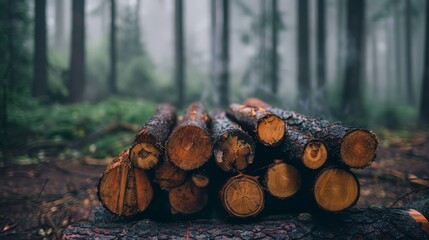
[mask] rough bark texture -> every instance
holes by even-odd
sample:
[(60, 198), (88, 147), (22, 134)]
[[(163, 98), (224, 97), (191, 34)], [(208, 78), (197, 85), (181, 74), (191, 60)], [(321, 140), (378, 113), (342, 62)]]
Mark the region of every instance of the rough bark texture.
[(240, 218), (253, 217), (258, 215), (264, 209), (265, 201), (264, 193), (262, 187), (259, 183), (256, 177), (251, 176), (242, 174), (240, 174), (229, 179), (224, 185), (221, 191), (220, 196), (222, 202), (225, 209), (231, 216)]
[(390, 209), (382, 207), (373, 207), (366, 209), (353, 209), (337, 214), (329, 216), (304, 214), (293, 214), (268, 216), (253, 222), (239, 224), (213, 219), (203, 219), (192, 221), (166, 222), (158, 222), (146, 219), (130, 221), (113, 220), (112, 215), (100, 208), (94, 209), (88, 222), (71, 224), (64, 232), (63, 239), (98, 239), (131, 238), (154, 238), (165, 239), (169, 238), (190, 239), (289, 239), (417, 239), (429, 239), (429, 235), (422, 230), (421, 224), (416, 222), (410, 215), (408, 210), (400, 209)]
[(223, 171), (241, 171), (247, 168), (251, 164), (253, 163), (255, 151), (255, 145), (252, 139), (238, 124), (233, 122), (226, 117), (224, 113), (216, 115), (212, 115), (212, 125), (211, 123), (212, 138), (214, 145), (214, 155), (216, 163)]
[(243, 129), (247, 131), (251, 134), (256, 137), (259, 142), (266, 146), (272, 147), (279, 145), (282, 141), (284, 137), (285, 125), (283, 121), (276, 115), (267, 111), (262, 108), (236, 104), (231, 104), (226, 112), (227, 116), (234, 121), (240, 124)]
[(133, 167), (129, 161), (128, 150), (125, 150), (115, 158), (113, 160), (106, 169), (101, 178), (98, 187), (98, 197), (103, 206), (111, 212), (117, 215), (124, 216), (131, 216), (144, 211), (149, 205), (153, 196), (153, 190), (149, 179), (145, 173), (141, 170)]
[[(300, 136), (293, 133), (293, 129), (289, 131), (289, 127), (297, 130), (301, 133), (310, 136), (314, 139), (323, 142), (328, 150), (329, 148), (328, 157), (333, 162), (341, 162), (346, 165), (355, 168), (362, 168), (370, 165), (375, 159), (378, 146), (378, 140), (373, 132), (360, 128), (343, 126), (340, 122), (333, 122), (315, 117), (311, 117), (274, 107), (273, 107), (258, 99), (252, 98), (242, 102), (248, 106), (262, 107), (267, 111), (277, 115), (284, 121), (288, 127), (287, 132), (292, 133), (285, 136)], [(300, 138), (292, 137), (294, 141)]]
[(169, 104), (160, 104), (158, 107), (152, 117), (144, 124), (142, 128), (136, 136), (134, 143), (130, 150), (130, 159), (134, 166), (144, 169), (149, 169), (155, 166), (163, 154), (165, 146), (165, 142), (176, 123), (176, 115), (174, 107)]
[(191, 170), (200, 167), (206, 163), (212, 154), (212, 144), (210, 134), (208, 128), (210, 125), (210, 119), (202, 104), (200, 103), (194, 103), (189, 106), (184, 115), (182, 120), (171, 134), (167, 142), (166, 151), (169, 160), (170, 160), (177, 166), (185, 170)]

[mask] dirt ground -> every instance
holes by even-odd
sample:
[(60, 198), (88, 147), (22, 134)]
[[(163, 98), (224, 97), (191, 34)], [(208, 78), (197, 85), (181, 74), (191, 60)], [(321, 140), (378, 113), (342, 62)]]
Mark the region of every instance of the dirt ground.
[[(71, 223), (87, 219), (92, 208), (96, 206), (101, 206), (96, 195), (96, 186), (100, 175), (105, 167), (85, 164), (78, 160), (68, 161), (52, 161), (35, 165), (17, 165), (0, 168), (0, 239), (51, 239), (60, 238), (63, 230)], [(355, 170), (361, 184), (361, 197), (356, 207), (366, 207), (372, 205), (380, 205), (400, 207), (422, 198), (429, 199), (429, 133), (417, 132), (407, 138), (387, 137), (382, 139), (376, 162), (370, 167), (360, 170)]]

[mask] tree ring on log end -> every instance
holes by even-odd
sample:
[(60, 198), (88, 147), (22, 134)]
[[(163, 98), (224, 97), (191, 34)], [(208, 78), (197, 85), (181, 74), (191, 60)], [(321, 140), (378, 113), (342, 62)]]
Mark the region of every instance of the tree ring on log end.
[(240, 175), (230, 178), (224, 185), (221, 193), (222, 195), (222, 199), (225, 209), (230, 215), (243, 218), (248, 217), (256, 216), (263, 210), (264, 206), (264, 193), (262, 188), (256, 178), (245, 175)]
[(319, 168), (326, 162), (328, 154), (326, 146), (321, 142), (316, 140), (315, 140), (308, 142), (305, 147), (304, 152), (302, 157), (302, 161), (305, 166), (311, 169), (317, 169)]
[(214, 154), (217, 165), (224, 171), (232, 171), (236, 170), (241, 171), (248, 167), (248, 165), (252, 164), (254, 159), (254, 145), (252, 139), (246, 133), (246, 135), (235, 132), (227, 132), (221, 137), (223, 138), (215, 143), (215, 147)]
[(155, 174), (155, 180), (159, 185), (162, 189), (169, 189), (180, 186), (186, 179), (186, 172), (183, 170), (174, 165), (173, 163), (169, 162), (165, 162), (162, 164), (156, 169)]
[(378, 145), (378, 141), (375, 135), (367, 130), (358, 129), (350, 132), (344, 137), (341, 143), (340, 155), (344, 163), (349, 166), (355, 168), (362, 168), (371, 165), (375, 158)]
[(172, 210), (172, 214), (176, 213), (191, 214), (196, 213), (202, 210), (206, 206), (208, 199), (208, 194), (206, 188), (202, 188), (195, 186), (191, 180), (187, 180), (184, 184), (178, 187), (174, 188), (169, 191), (169, 200)]
[(142, 143), (137, 143), (132, 146), (130, 150), (130, 159), (134, 166), (143, 169), (148, 170), (152, 168), (157, 165), (159, 161), (160, 151), (153, 145), (149, 143), (144, 142)]
[(299, 171), (293, 166), (289, 164), (282, 162), (278, 162), (273, 164), (268, 168), (265, 179), (265, 183), (270, 194), (280, 199), (285, 199), (290, 197), (294, 195), (300, 189), (301, 183), (301, 177)]
[(275, 115), (270, 114), (263, 118), (258, 122), (257, 129), (257, 134), (258, 138), (264, 145), (271, 146), (275, 146), (279, 144), (282, 140), (284, 138), (286, 125), (282, 119)]
[(336, 212), (344, 210), (354, 205), (357, 201), (359, 197), (359, 183), (357, 179), (354, 174), (349, 171), (344, 170), (336, 168), (331, 168), (323, 171), (317, 178), (314, 187), (314, 195), (316, 202), (321, 209), (332, 212)]
[(203, 165), (210, 157), (212, 153), (212, 144), (210, 135), (200, 127), (189, 125), (185, 126), (181, 126), (174, 130), (169, 139), (167, 145), (167, 151), (168, 157), (175, 165), (184, 170), (191, 170), (199, 167)]

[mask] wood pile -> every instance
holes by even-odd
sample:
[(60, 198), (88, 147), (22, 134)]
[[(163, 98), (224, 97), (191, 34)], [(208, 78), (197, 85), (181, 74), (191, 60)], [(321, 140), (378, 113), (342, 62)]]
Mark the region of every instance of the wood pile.
[(354, 206), (359, 197), (359, 181), (349, 169), (369, 166), (375, 160), (378, 143), (377, 137), (371, 132), (361, 128), (347, 127), (340, 124), (271, 106), (258, 99), (251, 98), (240, 104), (231, 104), (225, 112), (214, 111), (209, 115), (201, 103), (192, 103), (181, 117), (177, 118), (175, 108), (168, 104), (159, 105), (152, 117), (147, 121), (136, 135), (134, 143), (113, 160), (102, 175), (99, 183), (98, 192), (100, 201), (107, 210), (119, 216), (133, 216), (144, 212), (148, 215), (167, 219), (174, 216), (204, 216), (211, 217), (226, 214), (234, 217), (245, 218), (271, 213), (308, 211), (339, 212)]

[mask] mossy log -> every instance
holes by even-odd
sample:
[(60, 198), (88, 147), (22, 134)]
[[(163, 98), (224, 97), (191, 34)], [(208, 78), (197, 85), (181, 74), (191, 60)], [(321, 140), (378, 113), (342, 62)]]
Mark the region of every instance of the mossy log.
[(105, 208), (116, 215), (125, 216), (131, 216), (143, 212), (149, 205), (153, 196), (153, 190), (149, 179), (143, 170), (133, 167), (129, 160), (129, 150), (127, 150), (122, 152), (119, 156), (113, 159), (101, 177), (98, 187), (98, 193), (99, 199)]
[(184, 114), (181, 122), (174, 129), (167, 141), (166, 152), (168, 159), (174, 163), (175, 165), (184, 170), (191, 170), (202, 166), (208, 161), (212, 154), (212, 143), (209, 130), (210, 119), (202, 104), (200, 103), (194, 103), (189, 106)]
[(249, 165), (253, 163), (255, 151), (255, 145), (252, 139), (237, 123), (233, 122), (226, 117), (224, 113), (210, 115), (212, 119), (211, 129), (212, 133), (212, 138), (214, 145), (214, 156), (216, 164), (223, 170), (228, 172), (235, 171), (242, 171), (248, 167)]
[(264, 145), (269, 147), (273, 147), (278, 145), (283, 141), (286, 126), (284, 122), (276, 115), (265, 110), (265, 109), (258, 107), (254, 107), (236, 104), (231, 104), (226, 112), (227, 116), (232, 120), (240, 124), (243, 129), (255, 136), (258, 141)]
[(169, 104), (160, 104), (157, 108), (153, 115), (143, 126), (136, 136), (133, 144), (130, 150), (130, 159), (134, 166), (140, 168), (147, 170), (152, 168), (158, 164), (163, 154), (165, 146), (165, 142), (176, 123), (176, 117), (175, 108)]
[(191, 221), (179, 221), (161, 222), (146, 219), (131, 221), (112, 220), (112, 215), (100, 208), (96, 208), (92, 213), (89, 222), (74, 223), (66, 228), (63, 234), (63, 239), (114, 239), (124, 237), (135, 239), (168, 239), (172, 238), (185, 239), (429, 239), (429, 234), (422, 229), (422, 225), (414, 219), (409, 210), (403, 209), (394, 209), (382, 207), (372, 207), (365, 209), (351, 209), (331, 216), (310, 214), (306, 213), (267, 216), (255, 221), (244, 223), (227, 222), (220, 219), (202, 219)]

